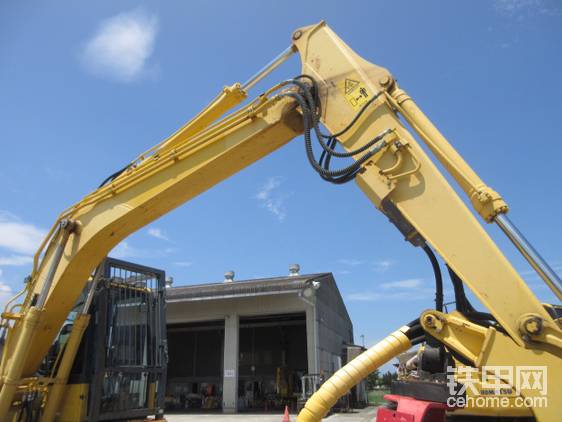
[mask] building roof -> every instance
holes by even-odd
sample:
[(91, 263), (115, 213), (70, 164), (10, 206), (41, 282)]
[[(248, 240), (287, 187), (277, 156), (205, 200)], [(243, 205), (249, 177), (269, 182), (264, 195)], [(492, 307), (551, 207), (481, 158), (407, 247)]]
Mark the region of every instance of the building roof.
[(314, 281), (322, 282), (325, 280), (332, 279), (332, 273), (320, 273), (314, 274), (245, 280), (184, 286), (166, 288), (167, 302), (219, 299), (224, 299), (238, 297), (256, 296), (291, 293), (302, 291)]

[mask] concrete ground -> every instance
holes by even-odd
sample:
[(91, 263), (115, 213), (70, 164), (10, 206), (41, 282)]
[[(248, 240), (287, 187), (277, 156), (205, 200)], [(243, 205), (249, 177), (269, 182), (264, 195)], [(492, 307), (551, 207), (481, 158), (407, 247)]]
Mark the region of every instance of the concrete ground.
[[(224, 414), (190, 414), (186, 415), (174, 414), (166, 415), (167, 422), (199, 422), (197, 421), (207, 422), (281, 422), (283, 417), (283, 413), (275, 414), (247, 414), (243, 413), (241, 414), (228, 415)], [(355, 410), (354, 413), (340, 413), (332, 415), (322, 420), (329, 422), (375, 422), (376, 407), (369, 407), (359, 410)], [(292, 413), (290, 417), (292, 422), (296, 422), (296, 415)]]

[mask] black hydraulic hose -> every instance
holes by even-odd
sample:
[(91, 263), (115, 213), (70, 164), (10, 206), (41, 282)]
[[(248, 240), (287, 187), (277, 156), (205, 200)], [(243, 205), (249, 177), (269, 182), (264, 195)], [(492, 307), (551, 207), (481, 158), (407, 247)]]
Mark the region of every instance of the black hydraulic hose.
[(405, 325), (411, 328), (415, 326), (420, 325), (420, 321), (418, 317)]
[(454, 288), (455, 300), (457, 308), (461, 313), (466, 314), (472, 313), (476, 312), (475, 308), (471, 305), (465, 293), (463, 283), (459, 276), (447, 265), (447, 268)]
[(297, 81), (301, 79), (305, 79), (309, 80), (312, 86), (313, 93), (314, 97), (314, 103), (316, 104), (318, 112), (317, 114), (319, 115), (321, 114), (320, 103), (319, 90), (318, 85), (315, 79), (309, 75), (303, 74), (294, 78), (293, 81)]
[[(332, 135), (327, 135), (322, 133), (319, 128), (319, 110), (317, 92), (317, 86), (315, 81), (312, 90), (315, 92), (311, 93), (311, 88), (306, 84), (297, 80), (299, 78), (307, 78), (313, 81), (311, 77), (307, 75), (301, 75), (287, 83), (292, 83), (300, 88), (299, 95), (303, 96), (306, 101), (307, 108), (310, 112), (310, 120), (312, 120), (312, 124), (310, 128), (315, 131), (318, 142), (324, 151), (331, 155), (341, 158), (349, 158), (366, 151), (379, 141), (386, 135), (392, 132), (390, 129), (383, 132), (361, 147), (348, 152), (340, 152), (335, 150), (334, 147), (330, 147), (330, 141), (335, 139), (349, 130), (355, 123), (368, 107), (373, 102), (383, 93), (381, 91), (377, 94), (363, 106), (359, 112), (345, 128), (336, 134)], [(328, 144), (321, 140), (323, 138), (328, 139)]]
[[(335, 184), (342, 184), (353, 180), (360, 171), (365, 162), (387, 145), (384, 137), (392, 132), (392, 129), (388, 129), (378, 134), (364, 145), (352, 151), (336, 151), (337, 137), (345, 133), (355, 124), (365, 111), (383, 92), (379, 92), (370, 99), (353, 118), (344, 129), (333, 135), (326, 135), (320, 131), (320, 102), (318, 85), (312, 76), (303, 74), (281, 84), (282, 86), (295, 85), (298, 90), (281, 93), (281, 96), (294, 98), (301, 109), (303, 117), (305, 148), (308, 161), (321, 178)], [(347, 166), (336, 170), (330, 170), (331, 157), (342, 158), (354, 158), (353, 162)], [(322, 149), (318, 162), (313, 151), (311, 132), (314, 131), (315, 136)], [(363, 154), (355, 160), (354, 156)]]
[[(337, 178), (328, 177), (323, 175), (320, 175), (321, 178), (325, 180), (334, 184), (343, 184), (348, 182), (354, 179), (356, 175), (361, 169), (357, 169), (357, 170), (347, 175), (342, 176)], [(329, 170), (330, 166), (330, 163), (332, 156), (331, 154), (327, 154), (324, 150), (321, 156), (322, 160), (324, 154), (326, 154), (326, 159), (323, 166), (324, 169)], [(336, 145), (338, 140), (334, 138), (328, 142), (332, 150)], [(323, 165), (320, 159), (319, 164)]]
[(281, 95), (290, 97), (296, 100), (299, 104), (303, 112), (305, 147), (308, 160), (315, 170), (322, 175), (329, 177), (334, 177), (346, 175), (357, 170), (375, 153), (383, 147), (383, 144), (378, 148), (374, 148), (351, 164), (341, 169), (335, 170), (326, 170), (319, 165), (314, 156), (314, 152), (312, 148), (312, 144), (310, 131), (311, 127), (310, 117), (311, 113), (307, 106), (305, 99), (299, 94), (292, 92), (288, 92)]
[(124, 172), (129, 168), (130, 164), (127, 165), (118, 171), (107, 177), (98, 187), (98, 189), (102, 187), (108, 183), (116, 178)]
[[(425, 332), (421, 326), (419, 318), (418, 318), (405, 325), (407, 325), (410, 328), (405, 335), (409, 338), (413, 345), (423, 342), (425, 338)], [(416, 341), (416, 343), (413, 342)]]
[(410, 340), (412, 346), (413, 346), (426, 342), (426, 338), (425, 334), (424, 334), (411, 339)]
[(444, 299), (443, 286), (443, 282), (442, 275), (439, 263), (434, 253), (430, 247), (426, 244), (422, 248), (428, 257), (431, 263), (433, 270), (435, 278), (435, 302), (436, 310), (442, 313), (443, 309)]
[[(318, 137), (318, 143), (322, 146), (323, 150), (332, 155), (339, 158), (349, 158), (366, 151), (374, 145), (381, 140), (387, 135), (393, 131), (391, 129), (387, 129), (376, 136), (371, 140), (364, 145), (354, 150), (347, 152), (340, 152), (336, 151), (328, 145)], [(338, 138), (332, 137), (328, 139), (337, 141)]]
[(492, 314), (485, 312), (477, 311), (470, 302), (466, 296), (463, 282), (459, 276), (447, 265), (447, 268), (451, 278), (455, 294), (455, 301), (457, 305), (457, 309), (470, 321), (479, 325), (486, 327), (493, 327), (497, 330), (503, 333), (506, 333), (505, 329), (501, 326)]

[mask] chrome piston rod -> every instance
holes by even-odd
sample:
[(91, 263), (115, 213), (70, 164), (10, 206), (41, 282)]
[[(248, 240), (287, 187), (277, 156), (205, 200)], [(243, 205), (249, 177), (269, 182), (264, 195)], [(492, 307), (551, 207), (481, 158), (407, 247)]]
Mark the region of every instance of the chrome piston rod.
[(510, 220), (505, 214), (499, 214), (494, 220), (516, 247), (559, 299), (562, 300), (562, 282), (558, 276), (548, 264), (527, 240), (524, 236)]
[(283, 63), (295, 53), (296, 51), (293, 46), (291, 46), (285, 50), (266, 65), (249, 79), (242, 86), (243, 91), (247, 91), (272, 72), (276, 68)]
[(39, 294), (35, 305), (38, 309), (42, 309), (50, 290), (55, 275), (71, 233), (74, 228), (74, 224), (68, 220), (63, 220), (60, 224), (60, 230), (62, 231), (60, 240), (55, 247), (50, 267), (45, 281)]

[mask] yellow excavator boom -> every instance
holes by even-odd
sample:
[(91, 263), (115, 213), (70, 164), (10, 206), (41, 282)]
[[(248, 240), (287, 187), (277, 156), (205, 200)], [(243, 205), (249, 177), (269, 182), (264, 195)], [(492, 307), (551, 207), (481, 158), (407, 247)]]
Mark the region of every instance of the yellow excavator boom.
[[(558, 321), (538, 300), (451, 186), (424, 149), (423, 142), (466, 193), (476, 212), (487, 222), (499, 221), (504, 229), (514, 234), (505, 217), (508, 207), (499, 194), (486, 186), (397, 83), (388, 71), (361, 58), (344, 43), (325, 23), (320, 23), (294, 31), (290, 48), (244, 85), (236, 84), (227, 88), (203, 111), (174, 135), (140, 156), (75, 205), (63, 212), (37, 254), (31, 279), (26, 288), (24, 304), (18, 313), (9, 308), (3, 315), (8, 332), (0, 366), (0, 415), (8, 414), (18, 388), (34, 375), (63, 323), (96, 267), (112, 248), (129, 235), (304, 133), (308, 157), (317, 172), (327, 180), (338, 183), (354, 179), (371, 202), (392, 221), (414, 246), (430, 245), (491, 313), (501, 328), (458, 332), (457, 327), (463, 315), (450, 316), (437, 311), (422, 316), (422, 327), (449, 348), (463, 355), (477, 367), (498, 362), (524, 366), (532, 354), (548, 365), (549, 379), (558, 380), (562, 377), (562, 335)], [(300, 422), (319, 421), (339, 396), (375, 368), (411, 346), (410, 330), (405, 326), (337, 374), (311, 399), (299, 417)], [(216, 119), (246, 99), (248, 89), (289, 56), (298, 52), (302, 63), (302, 77), (279, 84), (221, 120)], [(315, 163), (310, 145), (311, 133), (325, 139), (324, 153), (333, 154), (337, 139), (344, 151), (339, 155), (354, 158), (348, 169), (333, 172), (323, 163)], [(555, 401), (562, 393), (560, 382), (550, 382), (548, 391), (552, 401), (547, 409), (531, 409), (538, 421), (550, 421), (562, 409)], [(549, 267), (524, 244), (522, 250), (560, 298), (560, 282)], [(400, 118), (405, 119), (422, 141), (417, 140)], [(321, 125), (333, 135), (322, 135)]]

